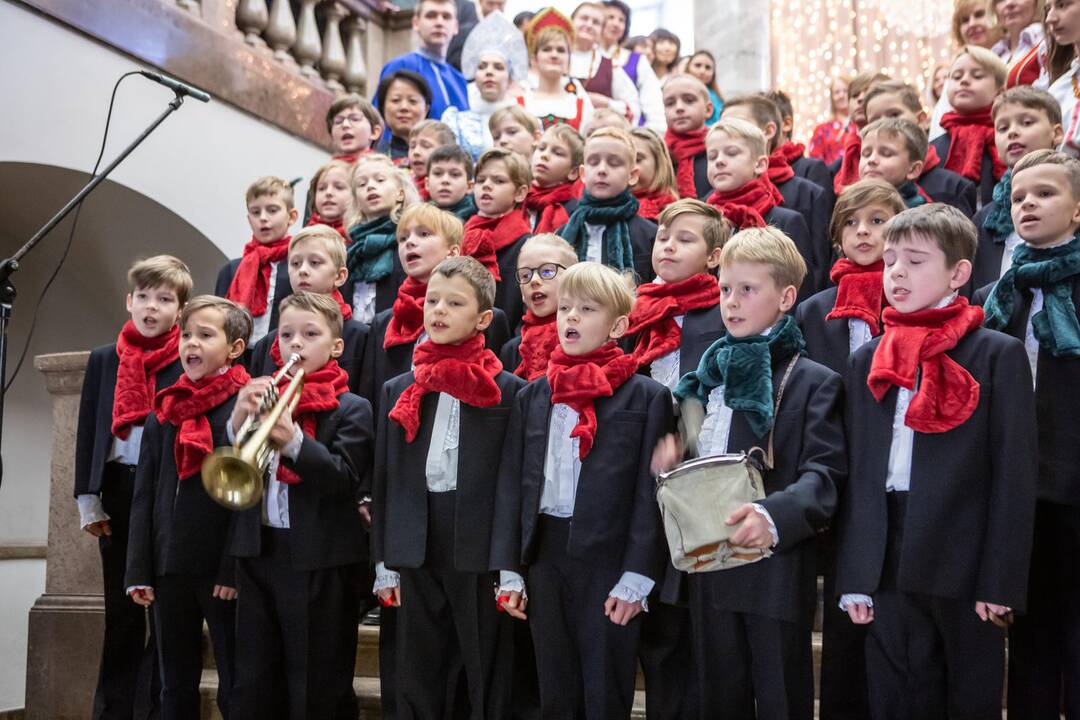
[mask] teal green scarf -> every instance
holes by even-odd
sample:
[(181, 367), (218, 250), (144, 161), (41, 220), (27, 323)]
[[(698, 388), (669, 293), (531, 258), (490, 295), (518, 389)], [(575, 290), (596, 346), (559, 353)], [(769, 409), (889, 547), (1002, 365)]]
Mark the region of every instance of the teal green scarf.
[(628, 190), (606, 200), (596, 199), (585, 191), (566, 225), (557, 233), (574, 247), (579, 259), (585, 261), (588, 244), (588, 235), (585, 224), (605, 226), (603, 237), (603, 255), (605, 264), (619, 270), (633, 269), (633, 251), (630, 238), (629, 222), (638, 212), (640, 202)]
[(1012, 266), (998, 281), (984, 306), (986, 327), (1000, 331), (1007, 326), (1015, 310), (1015, 289), (1039, 288), (1043, 291), (1043, 309), (1031, 318), (1032, 328), (1041, 348), (1056, 357), (1080, 357), (1080, 324), (1077, 319), (1077, 311), (1072, 299), (1075, 284), (1080, 273), (1080, 239), (1075, 238), (1067, 244), (1047, 249), (1038, 249), (1022, 244), (1014, 250)]
[[(478, 211), (473, 194), (469, 192), (456, 204), (452, 206), (440, 208), (455, 215), (464, 223), (474, 216)], [(433, 200), (431, 204), (435, 204)]]
[(679, 382), (674, 391), (675, 398), (680, 401), (688, 397), (696, 397), (707, 408), (709, 393), (718, 386), (724, 386), (724, 403), (733, 410), (745, 412), (752, 431), (759, 437), (763, 437), (772, 429), (774, 418), (772, 364), (790, 359), (793, 354), (803, 354), (805, 347), (804, 339), (793, 317), (785, 315), (772, 329), (767, 336), (758, 335), (736, 338), (726, 334), (713, 343), (704, 354), (696, 370), (686, 374)]
[(998, 239), (1005, 239), (1013, 233), (1014, 227), (1011, 216), (1011, 180), (1012, 170), (1010, 169), (1004, 174), (995, 187), (993, 191), (994, 206), (984, 219), (981, 227), (990, 232)]
[(920, 188), (915, 181), (910, 180), (900, 185), (898, 190), (907, 208), (917, 207), (927, 203), (927, 199), (925, 195), (920, 192)]
[(352, 282), (362, 281), (368, 283), (373, 283), (390, 276), (393, 269), (393, 254), (395, 250), (397, 226), (389, 215), (354, 226), (349, 229), (349, 235), (352, 242), (347, 251), (347, 266), (349, 273), (348, 280)]

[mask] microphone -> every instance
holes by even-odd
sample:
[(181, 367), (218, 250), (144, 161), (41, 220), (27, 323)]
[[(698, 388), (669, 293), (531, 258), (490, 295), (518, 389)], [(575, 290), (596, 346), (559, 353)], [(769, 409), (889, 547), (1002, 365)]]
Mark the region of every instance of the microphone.
[(145, 77), (157, 83), (169, 88), (179, 95), (183, 96), (185, 95), (205, 103), (210, 101), (210, 96), (205, 92), (193, 86), (189, 85), (169, 76), (145, 70), (140, 70), (139, 73)]

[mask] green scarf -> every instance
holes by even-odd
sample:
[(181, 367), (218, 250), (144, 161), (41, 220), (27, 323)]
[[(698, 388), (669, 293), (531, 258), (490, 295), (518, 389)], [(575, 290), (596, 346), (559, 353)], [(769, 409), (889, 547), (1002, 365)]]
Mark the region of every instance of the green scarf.
[(1043, 309), (1031, 318), (1032, 328), (1041, 348), (1056, 357), (1080, 357), (1080, 324), (1077, 319), (1077, 311), (1072, 299), (1075, 283), (1080, 273), (1080, 239), (1076, 237), (1068, 243), (1048, 249), (1039, 249), (1023, 244), (1014, 250), (1012, 265), (999, 280), (984, 305), (986, 327), (1000, 331), (1007, 326), (1015, 310), (1015, 289), (1039, 288), (1043, 291)]
[(915, 181), (909, 180), (899, 186), (898, 191), (908, 209), (926, 204), (927, 200), (925, 196), (919, 191), (920, 189)]
[(773, 428), (774, 414), (772, 364), (790, 359), (794, 353), (803, 354), (805, 347), (804, 338), (792, 316), (784, 315), (766, 336), (758, 335), (736, 338), (726, 334), (713, 343), (704, 354), (696, 370), (686, 374), (679, 382), (674, 391), (675, 398), (680, 401), (688, 397), (695, 397), (707, 407), (710, 392), (717, 387), (724, 386), (724, 403), (733, 410), (745, 412), (752, 431), (759, 437), (763, 437)]
[[(452, 206), (439, 208), (456, 215), (464, 224), (466, 222), (478, 212), (472, 192), (468, 192), (459, 202)], [(433, 200), (431, 204), (435, 204)]]
[(998, 182), (994, 189), (993, 194), (994, 207), (988, 212), (982, 223), (982, 228), (992, 233), (996, 238), (1004, 240), (1015, 231), (1011, 216), (1011, 181), (1012, 169), (1009, 169)]
[(630, 238), (629, 221), (638, 214), (639, 202), (628, 189), (612, 198), (601, 200), (594, 197), (585, 191), (566, 225), (557, 233), (574, 247), (579, 259), (585, 261), (589, 239), (585, 224), (605, 226), (603, 237), (603, 255), (605, 264), (619, 270), (633, 269), (633, 250)]
[(352, 242), (347, 251), (347, 266), (349, 273), (348, 280), (352, 282), (359, 281), (369, 283), (373, 283), (390, 276), (393, 269), (393, 254), (395, 250), (397, 225), (388, 215), (351, 227), (348, 232)]

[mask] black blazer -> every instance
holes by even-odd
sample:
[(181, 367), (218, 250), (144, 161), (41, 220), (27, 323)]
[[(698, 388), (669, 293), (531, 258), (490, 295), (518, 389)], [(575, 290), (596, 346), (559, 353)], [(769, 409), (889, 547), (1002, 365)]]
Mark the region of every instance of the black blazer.
[[(800, 359), (792, 370), (774, 426), (774, 470), (764, 472), (766, 498), (760, 502), (775, 522), (779, 540), (772, 556), (759, 562), (723, 571), (696, 575), (697, 581), (711, 585), (715, 609), (755, 614), (810, 626), (816, 604), (817, 546), (813, 539), (828, 526), (836, 509), (838, 492), (848, 474), (842, 415), (843, 392), (841, 376), (805, 357)], [(729, 452), (747, 451), (754, 447), (765, 448), (766, 439), (754, 435), (744, 413), (736, 410), (732, 417), (729, 439)], [(781, 361), (772, 365), (774, 398), (789, 361)]]
[(826, 286), (832, 251), (828, 228), (831, 217), (831, 208), (823, 190), (812, 182), (796, 176), (783, 183), (777, 185), (784, 199), (783, 207), (801, 214), (809, 231), (811, 255), (804, 255), (808, 268), (807, 280), (810, 285), (809, 291), (814, 292)]
[[(1025, 350), (1021, 342), (995, 331), (979, 328), (962, 338), (946, 355), (967, 370), (980, 385), (980, 399), (971, 417), (963, 424), (945, 433), (914, 433), (910, 484), (897, 581), (899, 590), (965, 601), (985, 601), (1024, 609), (1033, 532), (1037, 465), (1035, 407), (1030, 370)], [(897, 394), (892, 387), (879, 404), (871, 394), (866, 381), (880, 338), (875, 339), (852, 354), (845, 376), (847, 395), (845, 418), (849, 444), (850, 478), (842, 496), (838, 543), (837, 593), (874, 594), (881, 579), (888, 532), (885, 488)]]
[[(985, 205), (993, 200), (993, 191), (997, 182), (993, 176), (993, 165), (990, 155), (984, 152), (981, 165), (980, 180), (977, 186), (976, 195), (981, 204)], [(948, 158), (948, 154), (951, 143), (951, 136), (947, 132), (931, 141), (943, 163)], [(936, 201), (945, 202), (944, 199), (936, 197), (924, 184), (923, 189)]]
[[(685, 314), (681, 331), (679, 372), (681, 376), (696, 369), (704, 352), (725, 333), (720, 304), (707, 308), (689, 311)], [(626, 352), (631, 352), (637, 344), (638, 334), (628, 336), (623, 346)], [(642, 366), (639, 370), (640, 375), (650, 376), (651, 363)]]
[[(502, 310), (505, 315), (510, 331), (516, 331), (525, 312), (520, 287), (516, 279), (518, 257), (522, 247), (532, 235), (527, 233), (520, 237), (511, 244), (496, 252), (497, 261), (501, 280), (496, 285), (494, 306)], [(497, 353), (501, 346), (490, 348)]]
[(939, 202), (953, 206), (970, 218), (974, 215), (977, 204), (976, 186), (972, 181), (958, 174), (948, 170), (940, 164), (936, 167), (926, 171), (918, 178), (918, 184), (934, 202)]
[[(288, 261), (284, 259), (277, 264), (274, 296), (268, 310), (270, 317), (269, 330), (275, 330), (279, 321), (279, 303), (293, 292), (288, 272)], [(225, 298), (242, 258), (230, 259), (220, 270), (215, 285), (215, 295)]]
[[(337, 359), (340, 366), (348, 373), (349, 379), (348, 385), (350, 392), (369, 399), (366, 388), (362, 388), (362, 372), (365, 354), (368, 347), (368, 336), (371, 328), (365, 323), (347, 319), (343, 324), (342, 333), (344, 348), (341, 356)], [(270, 349), (277, 335), (277, 330), (273, 330), (253, 346), (247, 362), (248, 369), (253, 377), (273, 375), (278, 369), (270, 355)]]
[(513, 373), (520, 364), (521, 360), (519, 349), (521, 341), (521, 337), (520, 332), (504, 344), (499, 352), (499, 358), (503, 365), (504, 370)]
[[(670, 430), (672, 422), (672, 396), (664, 386), (640, 375), (633, 375), (609, 397), (596, 399), (595, 405), (598, 427), (592, 450), (582, 463), (567, 551), (570, 556), (597, 567), (615, 567), (647, 576), (659, 583), (665, 556), (663, 527), (655, 497), (655, 483), (650, 467), (652, 453), (658, 439)], [(490, 570), (518, 570), (536, 560), (538, 536), (537, 529), (552, 402), (549, 383), (544, 376), (528, 384), (517, 395), (503, 447), (492, 531)]]
[[(1035, 392), (1036, 415), (1038, 420), (1038, 499), (1075, 507), (1080, 506), (1080, 485), (1077, 481), (1077, 469), (1080, 465), (1080, 434), (1075, 417), (1075, 388), (1080, 387), (1080, 360), (1073, 358), (1058, 358), (1040, 349), (1036, 365)], [(1025, 336), (1032, 297), (1030, 291), (1014, 290), (1015, 311), (1004, 332), (1022, 341)], [(978, 290), (973, 300), (974, 304), (983, 305), (993, 287), (992, 283)], [(1074, 287), (1073, 300), (1075, 306), (1080, 309), (1080, 287)]]
[[(361, 476), (371, 464), (373, 433), (371, 407), (368, 401), (351, 393), (342, 393), (338, 409), (316, 414), (315, 437), (305, 435), (296, 461), (282, 458), (282, 464), (296, 472), (302, 480), (288, 488), (291, 564), (293, 570), (306, 571), (352, 564), (367, 560), (367, 538), (356, 504)], [(229, 554), (241, 558), (259, 557), (261, 551), (261, 528), (262, 508), (261, 504), (233, 515), (229, 537)]]
[(817, 255), (809, 229), (802, 215), (794, 211), (781, 206), (775, 206), (763, 218), (767, 224), (778, 228), (791, 238), (807, 264), (808, 272), (805, 280), (799, 289), (797, 298), (796, 305), (812, 295), (815, 291), (816, 279), (820, 271), (813, 262)]
[(833, 176), (828, 167), (822, 160), (804, 155), (793, 162), (791, 166), (797, 177), (803, 178), (816, 184), (825, 192), (824, 196), (827, 202), (827, 216), (831, 216), (832, 210), (835, 200), (835, 195), (833, 185)]
[[(393, 568), (420, 568), (426, 561), (428, 512), (427, 485), (425, 468), (438, 402), (439, 393), (429, 393), (421, 400), (421, 424), (413, 443), (406, 442), (403, 427), (388, 418), (390, 410), (415, 377), (410, 372), (390, 380), (384, 387), (378, 426), (373, 489), (372, 559)], [(489, 408), (480, 408), (461, 403), (454, 531), (454, 565), (458, 571), (487, 573), (500, 455), (515, 395), (526, 384), (524, 380), (505, 371), (495, 378), (501, 392), (501, 402)]]
[[(116, 380), (119, 362), (115, 343), (97, 348), (91, 352), (86, 369), (82, 387), (76, 438), (74, 496), (100, 493), (105, 465), (112, 446), (113, 436), (111, 430)], [(183, 371), (178, 357), (174, 362), (163, 368), (156, 374), (154, 390), (159, 391), (174, 384)]]
[[(392, 270), (390, 275), (376, 282), (375, 307), (376, 314), (392, 309), (393, 304), (397, 297), (398, 291), (406, 276), (395, 247), (392, 256)], [(347, 280), (343, 285), (340, 290), (345, 301), (352, 306), (355, 289), (355, 282)]]
[(838, 373), (842, 373), (846, 370), (849, 354), (849, 328), (847, 319), (826, 319), (827, 315), (835, 308), (838, 288), (834, 286), (815, 294), (796, 308), (795, 317), (802, 331), (806, 344), (806, 354), (811, 359)]
[(997, 201), (991, 201), (980, 209), (972, 219), (978, 231), (978, 245), (972, 264), (972, 276), (967, 286), (965, 286), (966, 294), (969, 298), (977, 290), (989, 284), (993, 284), (999, 279), (1001, 267), (1007, 236), (999, 237), (983, 227), (983, 222), (997, 207)]
[[(199, 473), (180, 479), (175, 461), (176, 426), (168, 422), (160, 423), (152, 413), (146, 423), (136, 476), (130, 519), (125, 587), (136, 585), (154, 586), (156, 577), (175, 574), (214, 576), (217, 584), (234, 586), (234, 560), (225, 553), (230, 511), (214, 502), (205, 491)], [(215, 447), (230, 445), (226, 428), (235, 403), (235, 395), (207, 413)]]
[[(629, 222), (628, 226), (632, 248), (634, 269), (638, 283), (651, 282), (655, 276), (652, 266), (652, 249), (657, 230), (657, 224), (636, 214)], [(608, 259), (604, 251), (601, 256), (603, 264), (608, 264)], [(566, 226), (564, 225), (555, 233), (562, 236)]]

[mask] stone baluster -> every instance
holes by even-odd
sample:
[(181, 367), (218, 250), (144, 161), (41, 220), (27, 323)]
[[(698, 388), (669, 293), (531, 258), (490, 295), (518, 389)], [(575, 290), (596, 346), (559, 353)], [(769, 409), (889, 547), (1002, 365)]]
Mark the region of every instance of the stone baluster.
[(296, 65), (288, 50), (297, 42), (297, 28), (289, 0), (273, 0), (269, 14), (269, 21), (264, 33), (264, 37), (274, 52), (274, 56), (278, 61), (288, 65)]
[(322, 42), (322, 52), (319, 61), (319, 67), (323, 78), (330, 89), (339, 92), (345, 88), (341, 81), (346, 70), (347, 58), (342, 41), (340, 25), (342, 20), (346, 15), (345, 7), (336, 2), (331, 2), (324, 5), (324, 11), (323, 15), (324, 27)]
[(269, 18), (268, 10), (265, 0), (240, 0), (236, 9), (236, 26), (244, 34), (245, 42), (254, 47), (265, 47), (266, 43), (260, 35), (267, 29)]
[(308, 77), (318, 77), (319, 73), (315, 66), (322, 53), (322, 48), (315, 15), (315, 5), (318, 0), (301, 0), (301, 4), (297, 26), (296, 41), (293, 47), (293, 54), (300, 65), (300, 73)]
[(362, 37), (366, 29), (365, 21), (358, 16), (354, 15), (345, 20), (343, 25), (346, 37), (346, 64), (343, 76), (344, 85), (351, 91), (366, 95), (367, 70)]

